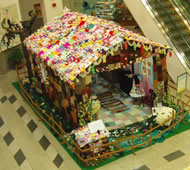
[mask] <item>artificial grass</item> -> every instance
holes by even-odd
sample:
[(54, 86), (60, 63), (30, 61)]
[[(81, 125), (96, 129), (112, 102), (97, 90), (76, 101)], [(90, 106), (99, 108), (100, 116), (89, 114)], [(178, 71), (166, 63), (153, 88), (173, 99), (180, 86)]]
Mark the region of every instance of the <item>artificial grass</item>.
[[(99, 163), (98, 164), (97, 166), (85, 167), (84, 164), (80, 163), (76, 155), (68, 148), (66, 144), (62, 144), (62, 145), (68, 153), (79, 166), (81, 169), (88, 170), (86, 169), (91, 170), (100, 167), (114, 161), (124, 157), (125, 156), (129, 155), (133, 152), (130, 150), (124, 151), (118, 154), (113, 155), (115, 156), (108, 157), (104, 160)], [(171, 129), (169, 132), (167, 132), (159, 138), (152, 141), (152, 144), (154, 144), (158, 142), (162, 142), (166, 139), (178, 134), (185, 131), (190, 129), (190, 122), (186, 120), (185, 123), (186, 124), (181, 123), (178, 125), (176, 125), (174, 132), (171, 133)], [(44, 124), (52, 134), (52, 136), (53, 134), (61, 145), (62, 140), (54, 134), (50, 126), (44, 121), (42, 121)], [(13, 85), (21, 95), (23, 95), (22, 94), (20, 90), (18, 82), (14, 82)], [(145, 146), (140, 148), (135, 149), (135, 153), (136, 152), (148, 146), (149, 146), (149, 144)], [(38, 117), (40, 116), (36, 114)], [(101, 160), (104, 159), (103, 157)], [(26, 102), (29, 104), (27, 101)]]

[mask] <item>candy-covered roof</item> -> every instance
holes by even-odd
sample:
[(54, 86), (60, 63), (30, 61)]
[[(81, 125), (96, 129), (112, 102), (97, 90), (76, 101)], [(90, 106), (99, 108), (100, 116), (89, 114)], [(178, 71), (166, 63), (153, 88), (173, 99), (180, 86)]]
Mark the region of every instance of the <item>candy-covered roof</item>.
[(138, 47), (142, 46), (148, 50), (152, 50), (152, 47), (157, 47), (161, 49), (167, 49), (168, 47), (162, 45), (154, 42), (147, 38), (139, 35), (122, 27), (111, 21), (105, 20), (92, 16), (75, 12), (72, 12), (67, 9), (63, 10), (63, 14), (55, 18), (50, 22), (42, 28), (24, 40), (27, 47), (31, 52), (36, 54), (39, 58), (43, 60), (54, 70), (56, 70), (61, 79), (70, 83), (75, 80), (78, 75), (85, 76), (85, 73), (89, 73), (89, 66), (95, 63), (100, 63), (101, 59), (110, 54), (113, 49), (123, 46), (124, 39), (130, 45), (134, 45)]

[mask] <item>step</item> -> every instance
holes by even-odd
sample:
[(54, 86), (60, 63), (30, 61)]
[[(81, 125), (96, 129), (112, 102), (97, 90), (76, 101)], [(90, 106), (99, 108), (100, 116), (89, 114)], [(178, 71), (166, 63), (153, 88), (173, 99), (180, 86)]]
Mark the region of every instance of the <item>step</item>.
[(187, 58), (188, 56), (190, 59), (190, 48), (187, 47), (183, 49), (185, 54), (187, 54)]
[(185, 25), (181, 23), (173, 23), (175, 24), (169, 23), (165, 23), (165, 24), (171, 33), (175, 31), (179, 31), (180, 33), (184, 31), (185, 29), (186, 31), (186, 25)]
[[(184, 37), (184, 39), (182, 38), (182, 36), (181, 37), (179, 37), (179, 39), (178, 39), (178, 43), (182, 44), (182, 45), (186, 45), (186, 43), (190, 45), (190, 38), (183, 36)], [(185, 40), (184, 40), (185, 39)], [(185, 42), (186, 41), (186, 42)]]
[(167, 2), (164, 2), (160, 4), (156, 2), (153, 2), (149, 3), (153, 9), (155, 9), (157, 11), (161, 10), (162, 8), (166, 9), (170, 8), (174, 8), (173, 7), (170, 2), (166, 1)]
[[(174, 31), (176, 32), (171, 32), (173, 40), (174, 39), (179, 39), (179, 37), (181, 37), (178, 31)], [(185, 37), (186, 37), (190, 36), (190, 31), (186, 30), (185, 30), (182, 32), (180, 33)]]
[(167, 14), (166, 16), (166, 11), (164, 10), (157, 11), (159, 15), (159, 16), (164, 17), (165, 16), (166, 17), (168, 15), (172, 16), (176, 14), (176, 11), (172, 8), (171, 8), (167, 10)]
[(178, 23), (183, 23), (180, 17), (176, 15), (172, 15), (172, 17), (170, 14), (170, 18), (166, 13), (165, 16), (161, 17), (160, 17), (163, 21), (163, 22), (168, 23), (172, 22), (171, 21), (175, 23), (177, 22)]

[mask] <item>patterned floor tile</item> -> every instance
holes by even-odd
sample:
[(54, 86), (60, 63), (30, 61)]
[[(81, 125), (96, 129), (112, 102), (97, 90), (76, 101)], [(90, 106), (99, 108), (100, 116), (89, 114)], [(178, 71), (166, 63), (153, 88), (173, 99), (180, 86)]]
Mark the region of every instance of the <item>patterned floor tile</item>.
[(21, 166), (25, 159), (25, 155), (23, 153), (21, 149), (17, 150), (19, 151), (14, 155), (14, 157), (19, 166)]
[(24, 117), (23, 116), (26, 112), (26, 111), (23, 106), (20, 106), (18, 110), (17, 111), (20, 117)]
[(44, 136), (40, 139), (40, 141), (39, 142), (43, 149), (46, 150), (47, 150), (48, 146), (49, 148), (50, 143), (48, 139)]
[(3, 96), (0, 100), (2, 104), (7, 101), (7, 97), (5, 96)]
[(13, 142), (14, 138), (10, 132), (9, 132), (4, 136), (4, 140), (8, 146)]
[(176, 151), (165, 156), (163, 157), (169, 162), (170, 162), (181, 157), (185, 155), (182, 151), (178, 150), (179, 151)]
[(63, 161), (63, 159), (58, 153), (57, 155), (53, 161), (53, 162), (56, 166), (58, 169), (60, 167)]
[(0, 116), (0, 128), (4, 123), (4, 122), (2, 118)]
[(14, 95), (13, 95), (9, 97), (9, 100), (12, 105), (17, 99)]
[(145, 165), (142, 166), (138, 168), (133, 169), (135, 170), (150, 170), (150, 168), (149, 168)]
[(30, 130), (32, 133), (36, 130), (37, 126), (36, 124), (32, 119), (27, 125)]

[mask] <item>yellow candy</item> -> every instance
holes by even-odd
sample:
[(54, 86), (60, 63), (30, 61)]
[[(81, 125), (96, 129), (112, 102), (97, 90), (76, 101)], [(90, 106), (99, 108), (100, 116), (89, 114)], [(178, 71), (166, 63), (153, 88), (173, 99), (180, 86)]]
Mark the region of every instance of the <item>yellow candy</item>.
[(102, 44), (102, 40), (100, 40), (96, 42), (99, 44)]
[(55, 51), (51, 52), (52, 55), (56, 55), (59, 54)]
[(75, 78), (75, 76), (71, 76), (70, 79), (71, 80), (73, 81)]
[(130, 38), (126, 37), (125, 38), (125, 39), (130, 40)]
[(49, 50), (45, 48), (42, 48), (42, 52), (43, 51), (45, 52)]

